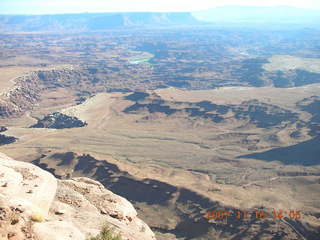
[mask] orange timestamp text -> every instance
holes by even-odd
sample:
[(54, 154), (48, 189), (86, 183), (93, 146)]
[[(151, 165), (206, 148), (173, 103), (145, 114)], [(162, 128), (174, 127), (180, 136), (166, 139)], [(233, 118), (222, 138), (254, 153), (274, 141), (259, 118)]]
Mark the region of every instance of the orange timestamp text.
[(230, 217), (234, 217), (240, 220), (246, 220), (253, 217), (257, 219), (269, 218), (272, 217), (275, 219), (282, 219), (286, 217), (295, 220), (299, 220), (301, 217), (301, 211), (297, 210), (287, 210), (289, 211), (279, 209), (279, 210), (274, 209), (270, 211), (269, 211), (258, 209), (250, 211), (242, 210), (207, 210), (205, 216), (203, 217), (209, 220), (213, 219), (217, 220), (221, 219), (227, 219)]

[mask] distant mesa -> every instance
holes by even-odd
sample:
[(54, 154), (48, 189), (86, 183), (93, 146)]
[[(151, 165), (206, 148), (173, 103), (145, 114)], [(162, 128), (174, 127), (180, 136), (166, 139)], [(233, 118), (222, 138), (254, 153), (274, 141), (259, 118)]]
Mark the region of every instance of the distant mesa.
[(112, 29), (126, 28), (161, 27), (202, 25), (227, 23), (238, 24), (268, 24), (272, 23), (283, 24), (288, 24), (292, 23), (303, 24), (319, 25), (320, 19), (320, 11), (318, 10), (297, 8), (285, 6), (269, 7), (239, 6), (226, 6), (195, 12), (128, 12), (106, 13), (86, 13), (64, 14), (38, 15), (0, 15), (0, 24), (2, 32), (15, 32), (60, 31), (98, 31)]
[(199, 24), (199, 21), (194, 18), (190, 13), (186, 12), (176, 13), (162, 13), (140, 12), (136, 12), (134, 13), (90, 13), (68, 14), (40, 15), (0, 15), (0, 24), (2, 29), (8, 32), (23, 31), (29, 32), (40, 31), (93, 31), (110, 29), (135, 27), (139, 28), (144, 27), (152, 27), (171, 26), (182, 25)]
[(46, 128), (57, 129), (76, 128), (83, 127), (87, 125), (87, 123), (82, 121), (75, 117), (70, 116), (57, 112), (56, 112), (46, 116), (35, 124), (30, 127), (33, 128)]

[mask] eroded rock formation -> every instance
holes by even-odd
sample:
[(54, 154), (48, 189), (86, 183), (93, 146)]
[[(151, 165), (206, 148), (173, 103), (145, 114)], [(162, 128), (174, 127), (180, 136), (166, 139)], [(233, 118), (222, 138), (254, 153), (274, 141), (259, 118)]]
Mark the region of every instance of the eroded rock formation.
[(145, 223), (137, 217), (137, 213), (133, 206), (126, 199), (119, 196), (106, 189), (99, 182), (91, 180), (87, 178), (77, 178), (69, 180), (58, 180), (51, 174), (31, 164), (22, 162), (14, 161), (5, 155), (0, 153), (0, 239), (20, 240), (25, 239), (50, 240), (62, 240), (67, 239), (84, 240), (90, 235), (96, 235), (104, 225), (108, 224), (116, 230), (121, 235), (123, 240), (152, 240), (156, 238), (153, 233)]
[(46, 128), (59, 129), (72, 128), (83, 127), (87, 125), (87, 123), (82, 121), (79, 119), (75, 117), (69, 116), (58, 112), (54, 112), (54, 113), (48, 115), (41, 119), (35, 124), (30, 127), (33, 128)]
[(27, 75), (17, 78), (14, 86), (8, 91), (0, 96), (0, 117), (6, 117), (19, 115), (24, 112), (31, 109), (34, 104), (40, 99), (40, 94), (42, 87), (41, 82), (38, 76), (35, 72), (32, 72)]

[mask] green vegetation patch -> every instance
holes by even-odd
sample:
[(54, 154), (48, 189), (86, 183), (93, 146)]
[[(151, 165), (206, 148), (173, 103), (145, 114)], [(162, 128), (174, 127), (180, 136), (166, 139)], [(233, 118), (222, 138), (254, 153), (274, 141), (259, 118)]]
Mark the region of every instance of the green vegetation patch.
[(122, 240), (121, 236), (119, 234), (115, 234), (113, 229), (112, 228), (108, 226), (104, 226), (101, 231), (97, 236), (88, 238), (87, 240)]

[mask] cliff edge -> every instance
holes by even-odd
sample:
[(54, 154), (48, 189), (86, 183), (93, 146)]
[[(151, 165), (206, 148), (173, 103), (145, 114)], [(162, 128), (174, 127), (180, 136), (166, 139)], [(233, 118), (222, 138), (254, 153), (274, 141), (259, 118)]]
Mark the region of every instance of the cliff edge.
[(94, 236), (98, 234), (103, 226), (107, 225), (113, 228), (115, 232), (120, 234), (123, 240), (155, 240), (155, 236), (146, 223), (139, 219), (136, 211), (130, 202), (106, 189), (99, 182), (86, 178), (76, 178), (69, 180), (59, 180), (49, 173), (29, 163), (15, 161), (0, 152), (0, 239), (17, 240), (29, 239), (40, 240), (85, 240), (90, 236)]

